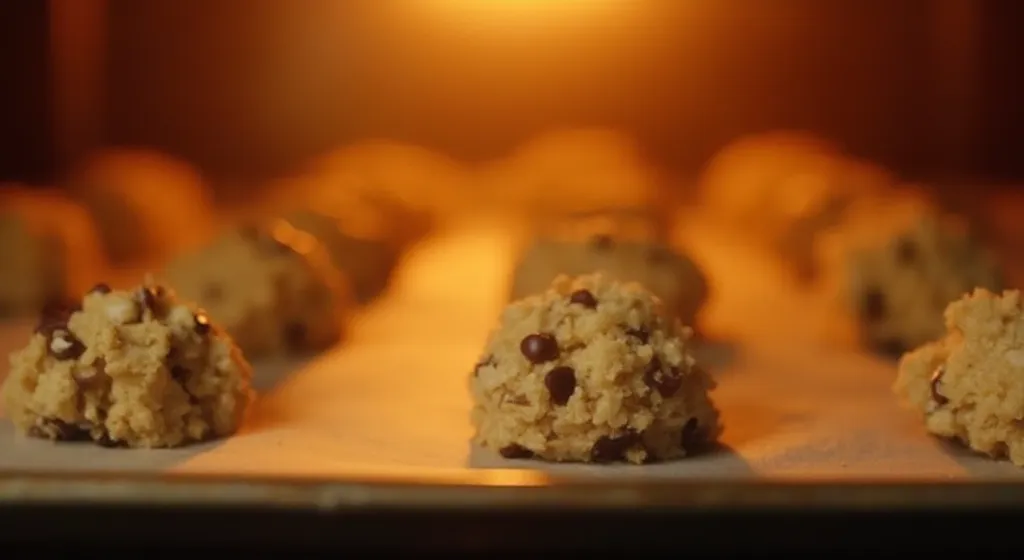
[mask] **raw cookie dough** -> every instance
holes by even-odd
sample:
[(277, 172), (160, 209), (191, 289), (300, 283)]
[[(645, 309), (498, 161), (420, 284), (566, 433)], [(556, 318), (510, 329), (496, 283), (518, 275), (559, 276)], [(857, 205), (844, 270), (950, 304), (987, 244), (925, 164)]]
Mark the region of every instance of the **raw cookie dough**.
[(3, 264), (0, 276), (0, 316), (34, 315), (47, 305), (66, 302), (76, 298), (99, 279), (104, 260), (98, 236), (86, 211), (63, 195), (44, 189), (32, 189), (4, 184), (0, 200), (0, 260)]
[(353, 294), (357, 302), (366, 303), (382, 293), (389, 283), (392, 273), (399, 262), (401, 251), (395, 242), (390, 241), (383, 232), (373, 228), (363, 228), (349, 220), (322, 212), (307, 210), (290, 214), (286, 219), (292, 226), (315, 236), (323, 245), (335, 266), (346, 274), (350, 280)]
[(545, 291), (555, 277), (563, 274), (572, 276), (600, 272), (614, 279), (626, 282), (638, 282), (655, 293), (662, 301), (666, 309), (674, 313), (684, 324), (692, 327), (696, 325), (698, 312), (709, 296), (708, 282), (703, 272), (687, 255), (673, 249), (661, 240), (657, 229), (644, 228), (643, 224), (606, 216), (611, 221), (601, 221), (595, 214), (594, 221), (574, 221), (565, 228), (542, 233), (522, 254), (515, 269), (512, 280), (511, 299), (515, 300)]
[(688, 456), (717, 438), (720, 432), (719, 418), (708, 394), (716, 385), (710, 376), (696, 365), (689, 349), (691, 330), (663, 314), (656, 297), (636, 283), (620, 283), (596, 274), (576, 278), (558, 277), (544, 293), (508, 305), (490, 338), (469, 382), (474, 403), (472, 414), (476, 443), (509, 458), (535, 457), (551, 461), (640, 463)]
[(157, 262), (207, 241), (214, 224), (212, 204), (200, 174), (188, 164), (159, 153), (143, 150), (111, 150), (99, 154), (87, 161), (71, 178), (71, 187), (93, 215), (109, 257), (115, 263), (144, 261)]
[(831, 143), (804, 132), (780, 131), (743, 137), (724, 148), (710, 161), (701, 178), (701, 203), (722, 223), (742, 233), (781, 257), (787, 266), (800, 280), (811, 280), (819, 272), (813, 257), (815, 239), (820, 232), (841, 222), (848, 207), (858, 198), (887, 190), (892, 182), (887, 172), (871, 164), (853, 158)]
[(271, 354), (300, 354), (326, 349), (342, 338), (345, 314), (349, 307), (351, 295), (347, 280), (334, 268), (322, 246), (312, 235), (296, 229), (286, 222), (278, 221), (264, 226), (247, 225), (228, 230), (212, 243), (197, 251), (182, 255), (169, 264), (164, 274), (183, 299), (195, 301), (215, 316), (250, 358)]
[(938, 338), (943, 333), (943, 312), (948, 304), (979, 287), (994, 290), (1002, 289), (1002, 274), (992, 255), (973, 238), (959, 219), (926, 209), (916, 213), (906, 227), (896, 230), (875, 242), (853, 247), (846, 253), (842, 268), (844, 297), (847, 310), (855, 319), (860, 340), (871, 348), (885, 354), (898, 356), (902, 352)]
[(232, 434), (238, 429), (253, 398), (250, 366), (230, 338), (205, 312), (180, 303), (170, 289), (148, 283), (131, 292), (115, 291), (100, 283), (82, 299), (80, 308), (44, 315), (26, 347), (11, 356), (11, 369), (2, 389), (7, 414), (19, 430), (31, 436), (61, 441), (90, 440), (100, 445), (140, 448), (172, 447)]
[(981, 288), (949, 305), (945, 312), (946, 334), (942, 339), (925, 345), (903, 356), (894, 388), (896, 394), (924, 416), (927, 430), (935, 435), (958, 440), (976, 451), (997, 458), (1009, 458), (1015, 465), (1024, 467), (1024, 339), (1024, 317), (1020, 291), (1012, 290), (997, 294)]

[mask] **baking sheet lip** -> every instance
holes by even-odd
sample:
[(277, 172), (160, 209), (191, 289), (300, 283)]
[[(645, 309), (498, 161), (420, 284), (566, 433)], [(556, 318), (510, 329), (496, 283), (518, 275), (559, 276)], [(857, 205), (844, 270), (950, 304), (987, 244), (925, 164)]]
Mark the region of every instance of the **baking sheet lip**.
[[(951, 481), (947, 480), (887, 481), (882, 479), (806, 480), (767, 478), (758, 480), (692, 479), (578, 479), (550, 477), (545, 485), (516, 485), (488, 484), (471, 471), (458, 478), (440, 479), (426, 475), (418, 480), (389, 478), (363, 479), (262, 477), (245, 478), (203, 474), (152, 475), (108, 472), (84, 475), (63, 473), (25, 472), (0, 473), (0, 507), (52, 505), (65, 506), (119, 506), (254, 507), (333, 511), (376, 509), (428, 509), (473, 510), (556, 509), (619, 510), (635, 508), (708, 512), (717, 510), (814, 509), (850, 511), (923, 510), (938, 507), (972, 510), (1012, 509), (1024, 511), (1024, 483), (1004, 481)], [(525, 471), (527, 479), (538, 471)]]

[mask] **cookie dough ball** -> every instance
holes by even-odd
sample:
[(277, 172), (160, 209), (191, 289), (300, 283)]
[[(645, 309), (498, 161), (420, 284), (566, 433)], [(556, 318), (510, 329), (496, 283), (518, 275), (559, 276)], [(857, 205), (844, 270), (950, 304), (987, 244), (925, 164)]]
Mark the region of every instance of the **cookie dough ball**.
[(640, 283), (659, 297), (665, 307), (687, 326), (696, 325), (699, 312), (709, 296), (709, 285), (705, 275), (693, 260), (681, 252), (671, 248), (649, 230), (622, 228), (623, 221), (612, 218), (606, 222), (575, 222), (562, 229), (554, 230), (536, 239), (522, 254), (515, 269), (512, 281), (511, 299), (518, 299), (542, 292), (560, 275), (576, 276), (599, 272), (615, 280)]
[(179, 302), (171, 290), (151, 283), (132, 291), (114, 291), (101, 283), (83, 298), (79, 308), (44, 315), (27, 346), (11, 355), (11, 371), (2, 388), (7, 414), (20, 430), (30, 436), (62, 441), (84, 440), (107, 446), (142, 448), (170, 447), (230, 435), (238, 429), (254, 396), (250, 386), (251, 368), (230, 338), (206, 313)]
[(141, 150), (113, 150), (101, 153), (86, 162), (72, 177), (71, 186), (93, 215), (111, 260), (118, 263), (146, 260), (158, 261), (205, 242), (211, 233), (214, 222), (212, 204), (199, 173), (186, 163), (156, 152)]
[(721, 223), (740, 231), (783, 258), (787, 266), (802, 279), (812, 279), (817, 273), (813, 257), (815, 238), (820, 232), (841, 222), (848, 207), (857, 198), (888, 189), (891, 179), (886, 172), (870, 164), (853, 159), (832, 143), (802, 132), (783, 131), (745, 137), (727, 146), (712, 159), (701, 177), (702, 203)]
[(534, 138), (506, 157), (484, 166), (480, 172), (480, 180), (494, 205), (504, 211), (517, 211), (529, 219), (542, 221), (565, 213), (600, 211), (611, 208), (645, 208), (654, 211), (665, 208), (659, 204), (664, 196), (659, 178), (630, 137), (608, 129), (585, 128), (552, 131)]
[(3, 263), (3, 272), (0, 276), (0, 316), (30, 315), (37, 313), (47, 304), (75, 299), (99, 279), (104, 259), (98, 237), (87, 212), (68, 198), (51, 191), (6, 185), (0, 196), (0, 259)]
[(1013, 290), (999, 294), (980, 289), (949, 305), (945, 313), (945, 337), (908, 353), (902, 358), (894, 387), (895, 393), (924, 416), (927, 431), (937, 436), (958, 440), (976, 451), (997, 458), (1009, 458), (1015, 465), (1024, 467), (1024, 369), (1024, 318), (1020, 292)]
[(904, 351), (940, 337), (943, 331), (943, 312), (948, 304), (977, 288), (1000, 290), (1003, 282), (1000, 269), (990, 252), (973, 238), (959, 219), (933, 210), (921, 210), (909, 224), (878, 241), (853, 248), (846, 255), (843, 270), (843, 292), (848, 312), (855, 318), (861, 340), (870, 347), (885, 354), (898, 355)]
[(714, 382), (696, 363), (689, 350), (691, 331), (660, 312), (657, 298), (637, 284), (619, 283), (595, 274), (575, 278), (559, 277), (545, 293), (509, 304), (488, 340), (483, 356), (471, 377), (475, 442), (508, 458), (536, 457), (547, 461), (640, 463), (688, 456), (719, 436), (718, 413), (709, 398)]
[(332, 265), (322, 246), (312, 235), (296, 229), (286, 222), (280, 221), (264, 226), (245, 226), (228, 230), (212, 243), (197, 251), (181, 255), (169, 264), (163, 275), (184, 299), (196, 302), (216, 317), (250, 358), (272, 354), (301, 354), (325, 349), (339, 341), (342, 336), (345, 315), (350, 307), (351, 297), (347, 281)]
[(358, 303), (366, 303), (381, 294), (387, 287), (401, 254), (400, 248), (386, 237), (383, 231), (376, 228), (361, 228), (358, 223), (322, 212), (308, 210), (290, 214), (287, 218), (288, 223), (300, 230), (310, 233), (322, 243), (335, 267), (344, 272), (350, 281), (354, 297)]

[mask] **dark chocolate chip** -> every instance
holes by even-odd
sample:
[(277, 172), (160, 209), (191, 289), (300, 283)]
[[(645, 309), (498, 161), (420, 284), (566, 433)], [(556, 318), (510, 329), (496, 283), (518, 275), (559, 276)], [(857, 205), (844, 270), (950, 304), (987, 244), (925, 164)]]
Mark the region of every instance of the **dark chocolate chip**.
[(527, 459), (532, 458), (536, 455), (532, 451), (518, 444), (511, 444), (504, 447), (499, 450), (499, 454), (503, 457), (509, 459)]
[(540, 364), (555, 360), (559, 354), (559, 350), (556, 339), (551, 335), (544, 333), (526, 335), (521, 342), (520, 347), (521, 352), (532, 364)]
[(290, 351), (300, 351), (306, 347), (308, 330), (304, 323), (297, 321), (293, 321), (285, 325), (282, 330), (282, 334), (285, 344)]
[(205, 335), (209, 333), (211, 329), (211, 324), (208, 315), (204, 312), (198, 311), (194, 313), (194, 332), (200, 335)]
[(939, 385), (945, 373), (945, 366), (940, 364), (933, 372), (930, 381), (931, 397), (938, 405), (942, 406), (949, 403), (949, 399), (939, 392)]
[(910, 239), (903, 238), (898, 240), (896, 246), (896, 257), (899, 263), (907, 265), (912, 264), (917, 260), (918, 254), (918, 249), (916, 244)]
[(656, 356), (648, 363), (644, 373), (644, 381), (646, 385), (652, 389), (656, 390), (664, 397), (671, 397), (680, 389), (682, 382), (678, 369), (674, 368), (670, 368), (666, 371), (661, 362)]
[(591, 292), (582, 288), (572, 293), (569, 300), (571, 304), (578, 304), (590, 309), (595, 309), (599, 303)]
[(89, 441), (91, 438), (89, 430), (80, 426), (66, 422), (60, 419), (51, 418), (40, 420), (40, 425), (30, 430), (29, 435), (33, 437), (65, 442)]
[(591, 460), (597, 463), (606, 463), (624, 460), (627, 452), (640, 442), (640, 436), (634, 431), (630, 430), (618, 436), (613, 437), (607, 436), (603, 436), (596, 441), (591, 451)]
[(170, 370), (171, 376), (179, 383), (184, 383), (190, 373), (188, 369), (183, 366), (179, 365), (173, 365)]
[(40, 317), (34, 332), (48, 336), (57, 329), (66, 329), (69, 320), (72, 314), (80, 310), (80, 306), (64, 302), (50, 302), (41, 309)]
[[(71, 360), (76, 359), (84, 353), (86, 348), (83, 343), (68, 330), (59, 328), (53, 330), (50, 334), (48, 340), (48, 352), (55, 358), (59, 360)], [(56, 350), (53, 346), (57, 346)]]
[(556, 405), (563, 406), (567, 403), (575, 391), (576, 385), (576, 379), (575, 372), (571, 367), (565, 366), (560, 366), (551, 370), (545, 377), (545, 385), (550, 394), (551, 400)]
[(612, 237), (606, 234), (599, 234), (591, 237), (590, 242), (591, 246), (597, 250), (604, 251), (611, 249), (614, 245), (614, 241)]
[(101, 447), (108, 448), (123, 448), (128, 447), (126, 443), (112, 438), (108, 433), (104, 432), (100, 437), (94, 440), (95, 444)]
[(639, 340), (641, 344), (647, 344), (649, 340), (649, 333), (646, 329), (642, 328), (637, 329), (631, 328), (626, 328), (625, 332), (629, 336), (633, 337)]
[(142, 286), (136, 291), (135, 298), (141, 307), (141, 311), (149, 310), (152, 312), (158, 312), (165, 290), (159, 286)]
[(223, 287), (217, 283), (212, 283), (205, 285), (202, 291), (202, 301), (215, 302), (222, 300), (223, 295)]
[(863, 319), (869, 322), (877, 322), (885, 318), (886, 314), (886, 299), (884, 294), (877, 288), (868, 288), (863, 295), (861, 305), (861, 314)]
[(707, 444), (705, 432), (701, 428), (696, 418), (690, 418), (682, 429), (680, 443), (683, 449), (689, 454), (693, 454), (703, 449)]
[(90, 289), (89, 293), (104, 294), (109, 294), (112, 290), (108, 284), (104, 283), (98, 283)]

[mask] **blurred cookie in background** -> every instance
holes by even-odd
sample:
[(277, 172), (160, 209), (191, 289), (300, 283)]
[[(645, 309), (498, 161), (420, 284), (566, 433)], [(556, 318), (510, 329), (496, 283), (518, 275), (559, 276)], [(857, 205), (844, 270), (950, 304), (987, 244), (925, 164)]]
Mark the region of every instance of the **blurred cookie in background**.
[(662, 208), (659, 204), (665, 195), (660, 178), (643, 156), (635, 143), (629, 137), (611, 130), (591, 128), (550, 131), (527, 142), (505, 157), (481, 166), (479, 173), (480, 186), (488, 206), (541, 222), (562, 214), (589, 212), (610, 208)]
[(856, 199), (888, 190), (894, 181), (884, 169), (849, 156), (829, 141), (798, 131), (778, 131), (740, 138), (722, 149), (706, 167), (700, 181), (701, 204), (720, 223), (739, 232), (778, 255), (799, 280), (811, 280), (817, 273), (814, 258), (815, 237), (821, 232), (842, 222), (846, 211)]
[(89, 214), (81, 207), (63, 194), (48, 189), (32, 188), (16, 185), (0, 186), (0, 257), (3, 272), (0, 276), (0, 316), (8, 317), (37, 314), (44, 307), (77, 300), (103, 275), (104, 257), (99, 238)]
[(282, 220), (262, 225), (247, 225), (229, 229), (212, 242), (198, 250), (180, 255), (167, 266), (163, 276), (184, 300), (195, 302), (216, 318), (249, 357), (273, 355), (300, 355), (323, 350), (340, 341), (352, 298), (348, 281), (332, 264), (322, 245), (310, 234), (297, 229)]
[(109, 257), (114, 264), (159, 262), (181, 251), (196, 247), (209, 239), (214, 227), (214, 214), (211, 197), (199, 172), (186, 163), (165, 154), (145, 149), (111, 149), (94, 154), (72, 173), (69, 183), (73, 193), (92, 213)]
[(696, 327), (699, 312), (709, 296), (708, 280), (698, 265), (687, 255), (668, 246), (657, 226), (647, 221), (642, 213), (621, 210), (578, 214), (546, 229), (537, 231), (534, 241), (528, 245), (520, 256), (514, 271), (510, 296), (514, 300), (542, 292), (560, 275), (577, 276), (600, 272), (617, 281), (640, 283), (661, 299), (666, 310), (677, 317), (686, 325)]
[(899, 195), (858, 203), (856, 217), (821, 241), (822, 257), (829, 269), (827, 282), (839, 298), (847, 317), (852, 319), (858, 341), (877, 352), (894, 356), (940, 337), (944, 331), (943, 314), (948, 304), (979, 288), (998, 292), (1005, 284), (1004, 274), (993, 253), (970, 229), (965, 218), (944, 211), (917, 190), (909, 190)]

